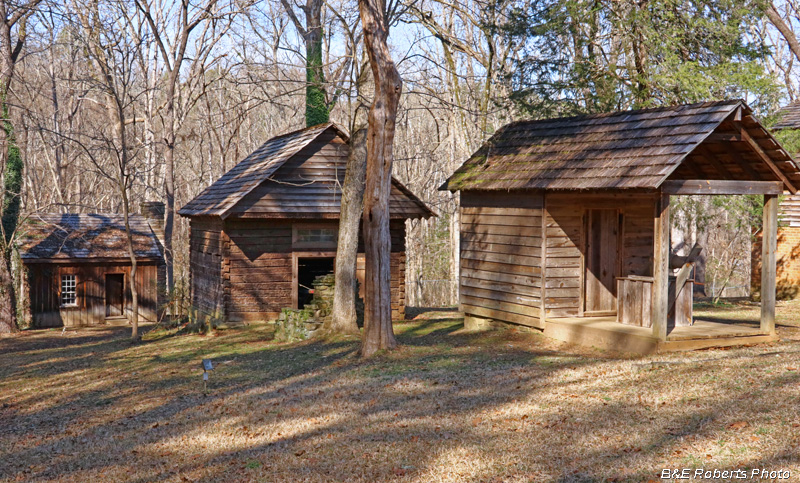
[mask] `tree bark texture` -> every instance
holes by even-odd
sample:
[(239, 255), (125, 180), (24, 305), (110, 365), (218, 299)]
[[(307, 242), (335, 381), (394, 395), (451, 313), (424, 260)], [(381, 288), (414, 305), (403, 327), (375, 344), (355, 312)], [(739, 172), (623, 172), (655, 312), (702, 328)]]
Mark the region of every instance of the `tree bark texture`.
[(357, 280), (356, 276), (360, 219), (362, 213), (367, 151), (367, 130), (363, 128), (352, 134), (349, 143), (349, 151), (344, 182), (342, 191), (337, 250), (335, 262), (335, 277), (334, 298), (331, 319), (326, 331), (331, 333), (358, 334), (356, 306), (357, 290)]
[(393, 331), (391, 316), (390, 277), (390, 253), (391, 249), (389, 207), (393, 158), (393, 144), (398, 106), (402, 88), (402, 80), (394, 64), (387, 44), (388, 34), (388, 24), (386, 20), (385, 3), (381, 0), (359, 0), (359, 8), (364, 34), (365, 44), (374, 78), (375, 93), (368, 119), (366, 187), (364, 196), (363, 225), (365, 248), (365, 317), (361, 351), (362, 357), (369, 357), (379, 350), (394, 348), (397, 344)]

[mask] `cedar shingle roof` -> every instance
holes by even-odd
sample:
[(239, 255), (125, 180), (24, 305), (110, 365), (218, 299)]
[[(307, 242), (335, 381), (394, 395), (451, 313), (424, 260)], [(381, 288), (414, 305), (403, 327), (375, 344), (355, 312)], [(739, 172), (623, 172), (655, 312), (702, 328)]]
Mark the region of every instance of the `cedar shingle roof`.
[[(335, 123), (326, 123), (272, 138), (221, 177), (177, 212), (184, 216), (205, 216), (265, 218), (338, 218), (340, 209), (341, 187), (344, 180), (348, 136)], [(396, 180), (392, 179), (392, 192), (390, 200), (391, 218), (401, 219), (433, 216), (433, 212), (417, 197)]]
[(764, 149), (775, 156), (774, 162), (793, 180), (800, 179), (797, 167), (790, 157), (752, 117), (750, 109), (740, 99), (686, 105), (543, 120), (515, 122), (504, 126), (453, 174), (443, 187), (450, 190), (571, 189), (656, 189), (702, 143), (738, 109), (747, 122), (746, 129), (758, 132), (759, 140), (770, 145)]
[(192, 200), (179, 210), (179, 214), (186, 216), (211, 215), (223, 216), (238, 202), (253, 189), (265, 180), (286, 161), (298, 152), (320, 134), (330, 127), (334, 127), (333, 123), (326, 123), (274, 137), (266, 142), (204, 190)]
[(796, 129), (800, 128), (800, 100), (799, 102), (795, 102), (781, 108), (777, 115), (778, 120), (772, 128), (773, 130), (792, 129)]
[[(123, 214), (53, 214), (45, 213), (32, 215), (20, 229), (19, 246), (22, 259), (64, 259), (129, 258)], [(160, 245), (146, 218), (140, 215), (130, 214), (129, 221), (133, 236), (134, 248), (137, 258), (148, 259), (159, 259), (163, 257)]]

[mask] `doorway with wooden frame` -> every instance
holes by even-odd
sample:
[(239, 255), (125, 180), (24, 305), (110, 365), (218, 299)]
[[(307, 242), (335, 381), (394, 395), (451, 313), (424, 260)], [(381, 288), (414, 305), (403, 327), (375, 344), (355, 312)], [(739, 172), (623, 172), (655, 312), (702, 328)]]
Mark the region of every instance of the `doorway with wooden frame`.
[(585, 239), (584, 299), (583, 316), (604, 316), (615, 315), (617, 311), (617, 298), (616, 279), (619, 273), (620, 249), (620, 239), (621, 215), (618, 209), (590, 209), (586, 211), (584, 227)]
[(105, 305), (106, 317), (118, 317), (123, 315), (124, 305), (124, 273), (107, 273), (105, 276)]

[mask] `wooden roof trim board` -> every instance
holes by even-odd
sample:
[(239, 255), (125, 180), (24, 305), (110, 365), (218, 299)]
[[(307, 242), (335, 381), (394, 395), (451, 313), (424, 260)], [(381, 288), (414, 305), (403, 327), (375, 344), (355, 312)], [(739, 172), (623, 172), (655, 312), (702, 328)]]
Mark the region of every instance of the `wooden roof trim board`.
[[(800, 182), (800, 169), (770, 133), (754, 118), (750, 109), (741, 99), (687, 105), (530, 121), (518, 121), (502, 127), (452, 175), (441, 188), (453, 191), (474, 189), (481, 190), (538, 189), (569, 190), (584, 189), (656, 189), (690, 158), (710, 164), (718, 176), (734, 177), (749, 177), (756, 181), (775, 178), (781, 180), (789, 191), (795, 192)], [(737, 146), (723, 146), (727, 153), (741, 151), (740, 159), (754, 164), (746, 166), (721, 162), (707, 147), (722, 141), (737, 142)]]

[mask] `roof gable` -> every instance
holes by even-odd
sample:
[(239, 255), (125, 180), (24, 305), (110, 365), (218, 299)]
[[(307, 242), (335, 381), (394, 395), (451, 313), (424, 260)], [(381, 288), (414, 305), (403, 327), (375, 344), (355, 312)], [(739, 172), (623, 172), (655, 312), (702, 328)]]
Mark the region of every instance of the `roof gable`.
[[(770, 161), (780, 173), (769, 167), (758, 169), (769, 179), (792, 178), (795, 186), (800, 184), (800, 173), (791, 158), (753, 117), (749, 108), (740, 100), (696, 104), (545, 120), (516, 122), (503, 127), (454, 173), (443, 187), (450, 190), (549, 189), (656, 189), (691, 155), (696, 155), (698, 147), (718, 133), (721, 125), (736, 116), (741, 129), (754, 132), (767, 155), (773, 157)], [(725, 174), (709, 170), (702, 179), (726, 179)], [(731, 138), (731, 147), (744, 153), (743, 140)], [(747, 179), (757, 169), (742, 165), (742, 170), (749, 172), (742, 178)], [(708, 162), (716, 163), (716, 153)], [(754, 162), (764, 164), (760, 158)]]
[[(22, 260), (41, 259), (81, 259), (104, 258), (128, 258), (129, 254), (123, 214), (57, 214), (43, 213), (31, 216), (21, 227), (18, 242)], [(160, 244), (145, 216), (130, 214), (129, 223), (133, 235), (134, 251), (137, 258), (146, 258), (159, 259), (163, 256)]]
[[(278, 137), (296, 139), (291, 146), (285, 141), (285, 147), (278, 149), (263, 147), (273, 144), (273, 138), (227, 173), (178, 212), (184, 216), (211, 215), (223, 217), (266, 218), (315, 218), (338, 219), (348, 151), (346, 134), (332, 123)], [(390, 208), (392, 218), (419, 218), (433, 215), (432, 211), (418, 198), (393, 178)], [(248, 173), (254, 179), (245, 184), (237, 180), (243, 175), (231, 174), (235, 169), (237, 173)], [(237, 186), (240, 191), (232, 192)]]
[(286, 161), (328, 129), (336, 130), (340, 135), (345, 135), (332, 123), (326, 123), (285, 134), (270, 139), (205, 189), (197, 196), (183, 207), (178, 213), (185, 216), (212, 215), (223, 216), (246, 195), (270, 176)]

